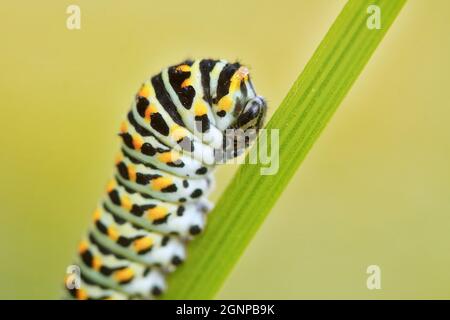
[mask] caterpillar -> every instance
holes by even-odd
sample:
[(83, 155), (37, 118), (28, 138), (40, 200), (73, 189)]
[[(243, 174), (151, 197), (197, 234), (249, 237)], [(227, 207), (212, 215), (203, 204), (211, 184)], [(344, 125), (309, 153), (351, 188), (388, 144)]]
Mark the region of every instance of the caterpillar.
[[(107, 185), (106, 193), (94, 212), (93, 221), (85, 238), (80, 241), (75, 263), (81, 270), (78, 286), (68, 286), (66, 281), (67, 298), (80, 299), (154, 299), (166, 290), (165, 277), (186, 260), (186, 244), (205, 229), (206, 216), (213, 206), (207, 198), (213, 182), (213, 171), (215, 166), (241, 154), (255, 138), (264, 121), (267, 107), (264, 98), (258, 96), (250, 79), (249, 70), (238, 62), (230, 63), (224, 60), (201, 59), (186, 61), (169, 67), (144, 82), (135, 96), (128, 114), (120, 127), (121, 149), (115, 160), (114, 175)], [(236, 135), (237, 130), (245, 135)]]

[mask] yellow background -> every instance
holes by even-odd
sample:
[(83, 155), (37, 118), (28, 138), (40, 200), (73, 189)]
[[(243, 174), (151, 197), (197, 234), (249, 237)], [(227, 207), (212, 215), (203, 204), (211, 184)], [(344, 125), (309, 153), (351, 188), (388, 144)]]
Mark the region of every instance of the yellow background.
[[(250, 66), (258, 92), (267, 97), (272, 114), (346, 2), (341, 0), (301, 1), (147, 1), (81, 1), (3, 1), (0, 12), (1, 47), (0, 54), (0, 298), (59, 298), (64, 273), (74, 254), (77, 241), (87, 227), (91, 213), (112, 170), (112, 160), (119, 144), (115, 133), (141, 81), (166, 66), (190, 57), (221, 57), (231, 60), (237, 59)], [(227, 281), (218, 298), (450, 298), (450, 135), (449, 81), (450, 67), (449, 20), (450, 1), (409, 0), (378, 49)], [(80, 5), (82, 13), (81, 31), (66, 30), (66, 7), (72, 3)], [(382, 272), (382, 290), (369, 291), (366, 287), (366, 267), (372, 264), (380, 265)], [(212, 199), (217, 199), (235, 168), (226, 166), (218, 170), (218, 185)]]

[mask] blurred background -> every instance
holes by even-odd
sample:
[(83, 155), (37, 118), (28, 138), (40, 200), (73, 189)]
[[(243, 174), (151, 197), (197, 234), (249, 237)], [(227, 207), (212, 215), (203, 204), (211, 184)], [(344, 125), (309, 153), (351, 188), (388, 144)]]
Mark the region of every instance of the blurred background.
[[(77, 242), (88, 226), (92, 211), (112, 171), (113, 158), (119, 144), (115, 134), (135, 92), (143, 80), (166, 66), (190, 57), (218, 57), (240, 61), (250, 66), (258, 92), (267, 97), (272, 114), (344, 5), (344, 0), (228, 1), (224, 4), (207, 1), (176, 2), (170, 1), (47, 1), (22, 2), (2, 1), (0, 13), (1, 44), (0, 57), (0, 260), (0, 298), (55, 299), (59, 297), (66, 266), (72, 262)], [(450, 298), (450, 116), (449, 99), (450, 51), (448, 14), (450, 2), (443, 0), (409, 0), (361, 75), (237, 265), (218, 296), (225, 299), (402, 298)], [(366, 286), (366, 267), (379, 264), (382, 274), (382, 290), (368, 290)], [(81, 30), (67, 30), (66, 9), (72, 3), (81, 7)], [(217, 171), (217, 187), (211, 199), (218, 199), (236, 167), (224, 166)]]

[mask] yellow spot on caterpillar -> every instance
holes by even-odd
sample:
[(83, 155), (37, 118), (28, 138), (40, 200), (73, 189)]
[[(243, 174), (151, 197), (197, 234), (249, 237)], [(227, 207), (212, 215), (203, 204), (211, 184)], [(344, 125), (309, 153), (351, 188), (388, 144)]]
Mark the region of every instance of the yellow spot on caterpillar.
[(98, 271), (100, 268), (102, 264), (100, 259), (98, 257), (94, 257), (92, 261), (92, 267), (93, 269)]
[(200, 101), (196, 103), (194, 107), (195, 115), (197, 116), (201, 116), (207, 113), (207, 109), (206, 104)]
[(142, 97), (148, 98), (150, 94), (150, 85), (148, 83), (144, 83), (141, 87), (138, 94), (141, 98)]
[(169, 152), (165, 152), (158, 155), (158, 159), (162, 162), (165, 163), (174, 162), (178, 160), (180, 156), (178, 155), (180, 154), (173, 151), (167, 151)]
[(123, 159), (122, 153), (121, 155), (120, 153), (116, 155), (115, 159), (115, 163), (116, 165), (120, 163)]
[(151, 104), (146, 108), (144, 118), (147, 123), (150, 123), (151, 117), (151, 115), (158, 112), (158, 111), (155, 105)]
[(108, 193), (112, 191), (116, 186), (116, 182), (113, 180), (112, 180), (108, 182), (106, 189)]
[(108, 227), (107, 232), (108, 236), (113, 240), (116, 241), (118, 239), (119, 235), (116, 229), (112, 227)]
[(122, 121), (120, 128), (120, 132), (122, 133), (126, 133), (128, 130), (128, 126), (127, 121)]
[(178, 141), (183, 138), (187, 135), (186, 129), (176, 124), (172, 126), (170, 131), (172, 136), (175, 141)]
[(128, 171), (129, 179), (132, 181), (136, 181), (136, 170), (133, 165), (132, 167), (131, 165), (129, 166), (128, 167)]
[(190, 77), (186, 79), (181, 83), (180, 87), (181, 85), (181, 88), (184, 88), (192, 85), (192, 81), (191, 81)]
[(121, 206), (127, 210), (131, 210), (132, 206), (132, 203), (128, 196), (123, 196), (121, 199)]
[(76, 299), (81, 300), (87, 300), (88, 296), (85, 290), (81, 289), (78, 289), (76, 292)]
[(237, 89), (238, 90), (242, 80), (246, 81), (248, 78), (249, 71), (246, 67), (242, 66), (236, 71), (236, 72), (231, 79), (230, 84), (229, 91), (230, 93), (234, 93)]
[(148, 216), (152, 221), (157, 220), (164, 218), (167, 214), (167, 208), (158, 206), (147, 211), (148, 215)]
[(84, 240), (82, 241), (81, 241), (78, 247), (78, 252), (81, 253), (85, 252), (88, 248), (88, 242)]
[(134, 135), (133, 138), (132, 142), (134, 147), (134, 149), (139, 150), (140, 150), (141, 147), (144, 142), (141, 136), (139, 135)]
[(101, 216), (101, 212), (99, 208), (98, 208), (94, 211), (93, 218), (94, 222), (98, 221), (99, 220)]
[(218, 107), (220, 110), (229, 111), (233, 103), (232, 99), (231, 99), (228, 95), (221, 98), (218, 103)]
[(191, 68), (191, 67), (185, 64), (181, 65), (176, 68), (177, 71), (186, 72), (190, 72)]
[(143, 237), (143, 238), (138, 239), (133, 242), (134, 249), (138, 252), (145, 250), (149, 248), (153, 245), (153, 241), (151, 238), (147, 237)]
[(171, 178), (164, 177), (161, 177), (151, 180), (151, 186), (153, 190), (159, 191), (169, 186), (173, 183)]
[(119, 282), (121, 282), (126, 281), (130, 279), (134, 276), (134, 274), (133, 270), (129, 268), (124, 268), (126, 269), (119, 270), (114, 273), (114, 278)]
[(229, 90), (229, 94), (233, 94), (239, 87), (240, 86), (240, 82), (241, 80), (235, 77), (233, 77), (230, 82)]

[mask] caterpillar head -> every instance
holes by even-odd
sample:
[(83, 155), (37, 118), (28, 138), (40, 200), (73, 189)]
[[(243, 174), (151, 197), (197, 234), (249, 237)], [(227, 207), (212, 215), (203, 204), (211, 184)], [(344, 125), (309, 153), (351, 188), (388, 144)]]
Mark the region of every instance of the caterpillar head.
[[(232, 105), (234, 106), (230, 122), (224, 131), (223, 147), (220, 153), (222, 161), (236, 157), (243, 153), (246, 148), (257, 138), (258, 132), (263, 126), (267, 109), (267, 105), (264, 98), (256, 94), (254, 87), (249, 77), (249, 73), (246, 67), (240, 66), (231, 77), (229, 93), (233, 93), (233, 98)], [(239, 85), (232, 85), (237, 80)]]
[(264, 98), (260, 96), (255, 96), (257, 97), (252, 98), (245, 102), (245, 105), (241, 112), (237, 117), (235, 121), (230, 128), (238, 130), (239, 129), (244, 131), (254, 130), (257, 132), (262, 128), (266, 114), (267, 106)]

